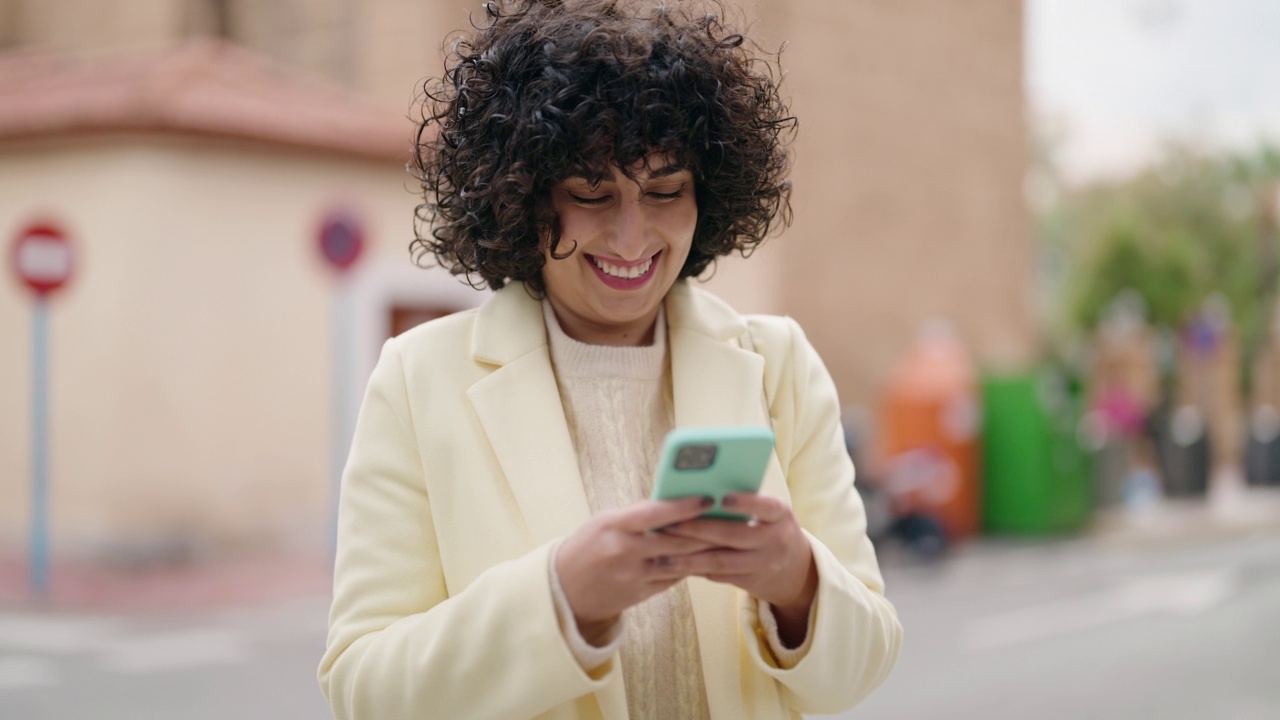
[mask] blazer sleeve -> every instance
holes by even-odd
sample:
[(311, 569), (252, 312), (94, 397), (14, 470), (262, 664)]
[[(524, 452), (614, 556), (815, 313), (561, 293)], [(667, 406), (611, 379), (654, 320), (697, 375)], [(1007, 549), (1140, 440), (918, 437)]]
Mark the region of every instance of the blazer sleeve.
[(600, 689), (615, 662), (611, 660), (589, 674), (577, 663), (558, 628), (549, 577), (550, 544), (490, 568), (454, 595), (447, 588), (407, 397), (401, 356), (394, 339), (388, 342), (369, 382), (342, 482), (328, 645), (319, 669), (320, 685), (338, 720), (389, 720), (433, 718), (527, 718)]
[(760, 671), (776, 679), (789, 706), (799, 713), (835, 714), (852, 707), (883, 682), (897, 661), (903, 631), (893, 606), (884, 595), (884, 584), (872, 545), (866, 533), (866, 513), (854, 486), (854, 470), (845, 445), (836, 388), (829, 374), (797, 323), (789, 318), (751, 318), (755, 347), (766, 359), (765, 381), (780, 462), (787, 481), (793, 511), (810, 542), (819, 577), (811, 618), (812, 646), (794, 667), (780, 668), (773, 658), (759, 625), (756, 602), (745, 597), (742, 616), (749, 654)]

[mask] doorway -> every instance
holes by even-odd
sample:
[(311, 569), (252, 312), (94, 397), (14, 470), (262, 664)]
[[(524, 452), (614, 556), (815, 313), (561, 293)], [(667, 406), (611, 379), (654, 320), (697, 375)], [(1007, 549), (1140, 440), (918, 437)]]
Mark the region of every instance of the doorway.
[(393, 303), (390, 307), (389, 324), (388, 329), (389, 333), (388, 337), (394, 337), (425, 322), (454, 313), (462, 308), (448, 305), (436, 304), (415, 304)]

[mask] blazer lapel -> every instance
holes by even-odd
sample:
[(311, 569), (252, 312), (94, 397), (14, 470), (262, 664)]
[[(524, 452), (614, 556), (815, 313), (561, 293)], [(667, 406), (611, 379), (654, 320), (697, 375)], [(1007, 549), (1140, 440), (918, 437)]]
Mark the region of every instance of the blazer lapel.
[[(764, 358), (755, 352), (741, 348), (737, 339), (748, 330), (743, 318), (717, 298), (679, 282), (668, 295), (667, 308), (676, 425), (772, 425), (764, 401)], [(699, 578), (688, 579), (705, 682), (717, 691), (707, 693), (712, 718), (743, 718), (740, 651), (738, 639), (738, 590)], [(788, 497), (776, 454), (771, 457), (764, 490), (772, 494)]]
[(746, 323), (739, 315), (717, 298), (688, 286), (687, 282), (679, 282), (669, 292), (667, 306), (675, 418), (676, 426), (769, 424), (760, 400), (763, 387), (763, 360), (758, 354), (739, 348), (737, 338), (747, 331)]
[[(481, 308), (475, 326), (471, 353), (477, 360), (500, 366), (469, 389), (468, 394), (523, 516), (534, 545), (540, 545), (570, 533), (590, 518), (590, 511), (549, 354), (541, 303), (528, 295), (521, 284), (514, 283), (500, 290)], [(627, 717), (625, 689), (618, 674), (596, 695), (604, 719), (621, 720)]]
[[(772, 425), (764, 392), (764, 356), (741, 347), (740, 338), (749, 331), (745, 319), (720, 299), (679, 281), (668, 294), (667, 307), (676, 426), (705, 425)], [(776, 453), (771, 456), (761, 491), (789, 500), (789, 494)]]
[(522, 513), (535, 546), (567, 534), (591, 517), (550, 359), (540, 304), (526, 293), (522, 285), (514, 283), (497, 292), (480, 310), (473, 333), (472, 354), (478, 360), (500, 366), (468, 389), (468, 395)]

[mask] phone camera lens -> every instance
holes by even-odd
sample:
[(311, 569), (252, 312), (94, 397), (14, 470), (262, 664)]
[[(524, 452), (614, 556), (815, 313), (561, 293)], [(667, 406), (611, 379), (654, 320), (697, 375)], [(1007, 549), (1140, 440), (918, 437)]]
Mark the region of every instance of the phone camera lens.
[(708, 468), (714, 463), (717, 452), (716, 446), (708, 444), (698, 444), (682, 446), (677, 453), (675, 464), (676, 470), (695, 470)]

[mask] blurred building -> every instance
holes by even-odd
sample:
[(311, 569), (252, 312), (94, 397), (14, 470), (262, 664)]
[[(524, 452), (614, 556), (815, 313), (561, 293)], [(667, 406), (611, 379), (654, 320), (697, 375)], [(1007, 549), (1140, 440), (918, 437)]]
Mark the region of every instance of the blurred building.
[[(333, 397), (357, 398), (383, 337), (422, 318), (476, 304), (484, 298), (439, 270), (416, 270), (407, 256), (416, 197), (404, 167), (414, 129), (412, 99), (423, 78), (439, 72), (445, 33), (464, 26), (479, 2), (393, 0), (0, 0), (0, 232), (7, 243), (22, 224), (38, 217), (57, 217), (76, 241), (77, 277), (53, 302), (51, 387), (54, 546), (62, 554), (136, 553), (158, 545), (189, 548), (323, 543), (330, 494)], [(708, 285), (742, 310), (789, 313), (799, 319), (829, 365), (846, 402), (867, 405), (922, 320), (949, 317), (982, 364), (1026, 363), (1036, 351), (1030, 301), (1031, 237), (1022, 191), (1027, 152), (1022, 75), (1023, 8), (1020, 0), (941, 3), (922, 0), (757, 0), (744, 8), (765, 47), (785, 42), (786, 90), (802, 123), (796, 149), (794, 225), (748, 260), (724, 260)], [(20, 548), (29, 522), (29, 298), (15, 281), (0, 282), (0, 547)], [(321, 218), (336, 207), (362, 218), (367, 250), (345, 285), (320, 259), (315, 237)], [(353, 321), (354, 361), (334, 386), (332, 332), (344, 315)]]

